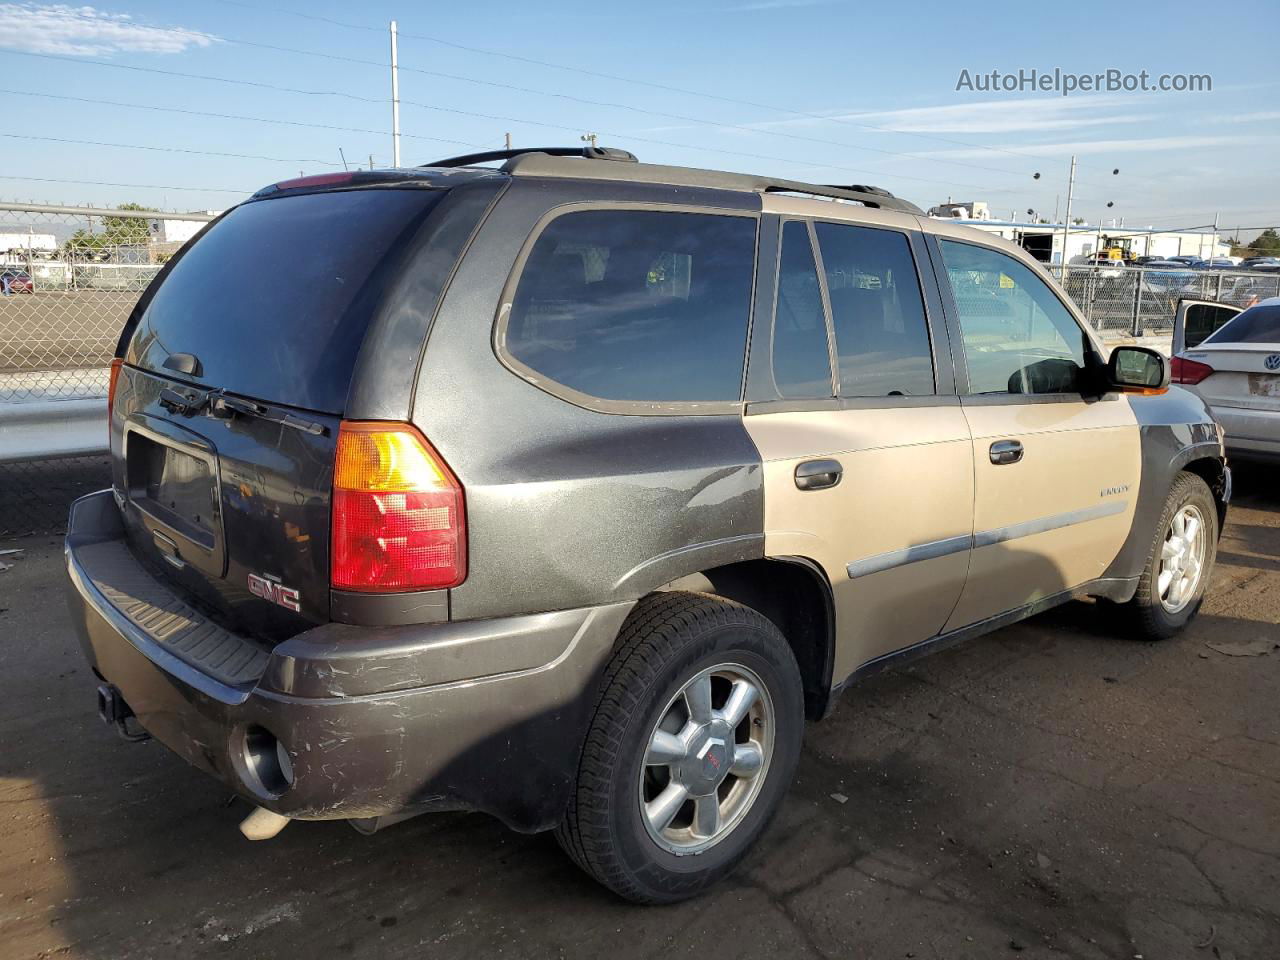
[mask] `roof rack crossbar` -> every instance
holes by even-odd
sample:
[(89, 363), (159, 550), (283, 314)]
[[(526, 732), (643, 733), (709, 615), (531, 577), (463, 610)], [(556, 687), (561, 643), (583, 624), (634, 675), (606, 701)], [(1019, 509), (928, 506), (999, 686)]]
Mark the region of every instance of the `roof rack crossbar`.
[(627, 162), (637, 162), (637, 158), (632, 154), (621, 149), (586, 146), (588, 147), (564, 147), (520, 148), (488, 151), (452, 157), (421, 165), (428, 167), (454, 168), (501, 160), (511, 160), (526, 154), (535, 153), (558, 157), (579, 157), (587, 159), (609, 160)]

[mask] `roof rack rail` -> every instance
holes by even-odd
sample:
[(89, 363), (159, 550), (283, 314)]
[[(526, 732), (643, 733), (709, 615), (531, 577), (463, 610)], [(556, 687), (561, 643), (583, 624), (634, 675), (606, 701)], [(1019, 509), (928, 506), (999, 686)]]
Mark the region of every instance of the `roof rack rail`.
[(762, 182), (757, 189), (765, 193), (797, 193), (832, 199), (853, 201), (869, 207), (903, 212), (915, 215), (923, 215), (923, 211), (913, 203), (895, 196), (890, 192), (881, 188), (858, 185), (847, 186), (810, 184), (798, 181), (776, 180)]
[[(632, 153), (621, 149), (588, 146), (571, 147), (528, 148), (490, 151), (444, 159), (424, 166), (431, 167), (461, 167), (501, 160), (506, 161), (500, 170), (512, 176), (545, 176), (596, 179), (621, 179), (660, 184), (684, 185), (764, 193), (790, 193), (856, 202), (865, 206), (923, 216), (923, 210), (879, 187), (864, 185), (822, 185), (782, 179), (686, 167), (640, 163)], [(622, 168), (607, 164), (588, 164), (565, 162), (565, 158), (620, 161), (632, 165)]]
[(588, 147), (571, 147), (521, 148), (489, 151), (452, 157), (426, 164), (421, 166), (452, 168), (500, 160), (510, 160), (526, 154), (537, 153), (557, 157), (578, 157), (589, 159), (617, 161), (634, 163), (638, 162), (635, 155), (622, 149), (587, 146)]

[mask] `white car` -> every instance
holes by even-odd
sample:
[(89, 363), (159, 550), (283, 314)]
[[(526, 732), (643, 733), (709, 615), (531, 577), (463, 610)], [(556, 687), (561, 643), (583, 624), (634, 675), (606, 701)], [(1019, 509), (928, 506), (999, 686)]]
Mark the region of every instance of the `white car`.
[(1280, 297), (1271, 297), (1246, 308), (1217, 302), (1180, 300), (1175, 320), (1171, 380), (1200, 395), (1224, 430), (1227, 454), (1241, 460), (1280, 460)]

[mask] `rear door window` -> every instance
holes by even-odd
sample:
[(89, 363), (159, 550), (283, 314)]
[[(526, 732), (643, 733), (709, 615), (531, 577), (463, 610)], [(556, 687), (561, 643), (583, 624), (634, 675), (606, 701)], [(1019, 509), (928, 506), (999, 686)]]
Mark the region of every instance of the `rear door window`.
[(817, 267), (807, 224), (801, 221), (787, 221), (783, 227), (773, 330), (772, 361), (774, 379), (779, 396), (785, 398), (825, 398), (833, 396), (828, 332)]
[(232, 210), (184, 252), (153, 294), (130, 341), (128, 361), (166, 376), (174, 375), (162, 365), (171, 353), (190, 353), (200, 360), (201, 374), (190, 377), (208, 386), (287, 405), (331, 413), (343, 412), (358, 351), (372, 316), (410, 239), (443, 192), (422, 190), (370, 189), (326, 192), (253, 201)]
[(611, 402), (666, 403), (739, 402), (752, 297), (757, 220), (743, 216), (634, 210), (590, 210), (565, 214), (552, 221), (536, 239), (521, 272), (501, 341), (502, 350), (531, 380), (550, 380), (574, 393)]
[(895, 231), (819, 221), (816, 231), (829, 293), (838, 360), (840, 396), (849, 397), (921, 396), (935, 393), (934, 371), (925, 311), (915, 264), (906, 235)]

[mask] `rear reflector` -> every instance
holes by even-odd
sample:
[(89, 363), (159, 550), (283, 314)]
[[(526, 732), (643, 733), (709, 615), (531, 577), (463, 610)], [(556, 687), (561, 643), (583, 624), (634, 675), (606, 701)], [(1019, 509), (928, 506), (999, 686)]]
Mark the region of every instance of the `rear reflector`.
[(421, 434), (410, 424), (379, 422), (343, 422), (339, 430), (334, 478), (331, 579), (334, 588), (371, 592), (398, 592), (454, 587), (462, 582), (466, 573), (466, 538), (463, 489), (447, 466)]
[(1174, 355), (1171, 362), (1171, 381), (1175, 383), (1193, 385), (1200, 383), (1216, 371), (1209, 365)]
[(114, 400), (121, 369), (123, 362), (122, 358), (115, 358), (110, 362), (109, 371), (108, 398), (107, 399), (108, 421), (114, 406)]

